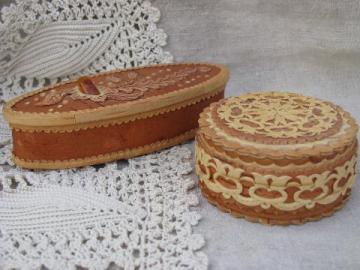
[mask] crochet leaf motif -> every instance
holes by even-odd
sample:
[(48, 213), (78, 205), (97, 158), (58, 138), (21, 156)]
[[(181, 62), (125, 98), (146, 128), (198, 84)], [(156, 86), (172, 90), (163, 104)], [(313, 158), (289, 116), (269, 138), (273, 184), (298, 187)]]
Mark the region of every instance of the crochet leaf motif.
[(32, 0), (23, 0), (2, 9), (0, 27), (0, 99), (7, 100), (37, 87), (41, 87), (77, 77), (118, 68), (125, 68), (151, 64), (172, 62), (172, 55), (168, 52), (164, 51), (162, 47), (166, 45), (166, 33), (155, 24), (160, 19), (160, 12), (147, 1), (81, 0), (72, 1)]
[(53, 22), (41, 27), (28, 41), (22, 49), (7, 64), (8, 76), (12, 77), (15, 76), (30, 78), (56, 78), (74, 74), (79, 71), (87, 67), (97, 58), (101, 56), (107, 48), (109, 48), (116, 37), (120, 25), (119, 21), (99, 20), (97, 24), (93, 24), (90, 28), (88, 21), (75, 21)]
[[(196, 67), (187, 67), (178, 71), (164, 74), (163, 76), (154, 76), (156, 77), (141, 75), (134, 71), (128, 73), (124, 76), (120, 73), (107, 76), (105, 79), (96, 84), (90, 78), (86, 79), (91, 81), (86, 84), (78, 83), (78, 87), (71, 88), (60, 91), (53, 89), (44, 94), (43, 98), (34, 105), (43, 106), (54, 105), (62, 101), (65, 96), (69, 96), (72, 100), (90, 100), (94, 102), (102, 102), (106, 100), (129, 101), (141, 98), (147, 91), (159, 89), (165, 87), (174, 85), (179, 82), (180, 82), (190, 75), (195, 73), (200, 68)], [(89, 83), (93, 84), (97, 88), (99, 89), (99, 94), (89, 94), (85, 87), (89, 87)], [(204, 72), (201, 68), (200, 72)]]

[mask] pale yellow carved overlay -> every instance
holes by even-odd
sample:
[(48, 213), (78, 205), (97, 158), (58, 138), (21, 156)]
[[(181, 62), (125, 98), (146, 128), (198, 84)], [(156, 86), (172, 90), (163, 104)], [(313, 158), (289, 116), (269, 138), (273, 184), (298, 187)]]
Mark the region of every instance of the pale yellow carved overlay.
[(312, 136), (321, 134), (331, 128), (338, 120), (338, 113), (336, 109), (328, 103), (312, 98), (290, 93), (273, 92), (269, 93), (254, 93), (242, 95), (238, 97), (232, 97), (219, 106), (217, 113), (227, 126), (236, 130), (252, 135), (259, 134), (267, 137), (278, 138), (295, 138), (303, 136)]
[[(328, 171), (308, 176), (302, 175), (296, 177), (300, 182), (288, 181), (293, 179), (289, 176), (262, 175), (258, 173), (245, 174), (244, 170), (234, 167), (229, 164), (223, 162), (216, 158), (212, 157), (196, 144), (196, 171), (201, 181), (212, 191), (217, 193), (221, 193), (224, 198), (232, 198), (241, 204), (252, 207), (257, 206), (267, 209), (272, 206), (275, 208), (286, 211), (291, 211), (303, 207), (310, 209), (314, 207), (316, 203), (323, 204), (329, 204), (335, 201), (341, 195), (345, 195), (347, 189), (352, 187), (356, 177), (356, 172), (355, 168), (357, 159), (355, 155), (343, 165), (336, 168), (332, 172)], [(267, 198), (257, 195), (256, 190), (265, 188), (269, 192), (278, 192), (281, 196), (274, 198)], [(313, 191), (320, 188), (322, 192), (316, 197), (312, 199), (304, 199), (299, 196), (303, 191)], [(291, 185), (298, 188), (294, 195), (294, 202), (285, 202), (288, 197), (288, 193), (284, 190)], [(253, 184), (249, 189), (249, 197), (241, 195), (243, 187), (239, 180), (248, 182)], [(235, 188), (226, 187), (217, 180), (220, 177), (224, 178), (234, 184)], [(329, 194), (329, 189), (326, 184), (330, 179), (334, 179), (333, 192)], [(349, 176), (347, 181), (343, 186), (339, 186), (340, 181)], [(209, 168), (213, 168), (214, 173), (212, 177)], [(203, 166), (204, 172), (200, 169), (199, 163)]]

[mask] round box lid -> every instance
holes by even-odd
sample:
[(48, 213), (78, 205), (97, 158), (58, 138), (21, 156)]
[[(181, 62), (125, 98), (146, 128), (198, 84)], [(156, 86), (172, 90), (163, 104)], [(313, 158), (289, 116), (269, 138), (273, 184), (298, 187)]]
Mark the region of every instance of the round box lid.
[(201, 114), (199, 122), (201, 134), (215, 145), (229, 152), (235, 152), (242, 155), (249, 155), (258, 157), (285, 158), (283, 157), (298, 158), (330, 154), (343, 149), (356, 139), (357, 126), (355, 120), (346, 112), (338, 106), (322, 100), (293, 93), (279, 92), (256, 92), (242, 95), (238, 97), (233, 97), (214, 103)]

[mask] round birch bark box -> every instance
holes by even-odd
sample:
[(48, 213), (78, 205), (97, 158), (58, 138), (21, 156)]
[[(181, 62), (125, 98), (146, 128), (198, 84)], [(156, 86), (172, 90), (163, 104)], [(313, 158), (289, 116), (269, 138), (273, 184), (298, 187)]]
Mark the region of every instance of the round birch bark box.
[(255, 92), (214, 102), (201, 113), (199, 121), (200, 126), (196, 138), (196, 168), (202, 193), (213, 204), (237, 217), (243, 217), (251, 221), (269, 224), (298, 224), (328, 216), (341, 207), (348, 198), (356, 176), (357, 151), (358, 145), (356, 136), (358, 127), (354, 119), (340, 107), (328, 102), (294, 93), (276, 92)]

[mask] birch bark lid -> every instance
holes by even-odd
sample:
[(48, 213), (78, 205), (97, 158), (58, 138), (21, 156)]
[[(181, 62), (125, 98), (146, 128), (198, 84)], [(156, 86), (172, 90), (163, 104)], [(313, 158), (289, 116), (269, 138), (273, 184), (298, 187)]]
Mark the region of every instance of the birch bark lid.
[[(108, 72), (86, 77), (87, 81), (82, 78), (69, 81), (36, 90), (22, 95), (8, 102), (4, 107), (4, 116), (11, 126), (16, 128), (27, 127), (45, 127), (74, 125), (121, 118), (160, 109), (209, 94), (225, 86), (229, 76), (228, 69), (223, 65), (203, 63), (184, 63), (180, 64), (169, 64), (149, 66)], [(89, 87), (89, 92), (84, 88)]]

